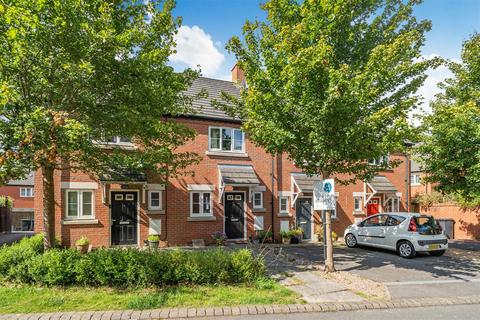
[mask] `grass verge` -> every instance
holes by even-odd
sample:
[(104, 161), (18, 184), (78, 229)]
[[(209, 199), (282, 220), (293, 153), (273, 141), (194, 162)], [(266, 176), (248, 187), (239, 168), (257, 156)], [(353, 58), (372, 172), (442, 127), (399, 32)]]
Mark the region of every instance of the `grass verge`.
[(282, 286), (273, 280), (265, 279), (250, 285), (243, 285), (193, 286), (181, 286), (161, 288), (120, 290), (108, 288), (75, 287), (61, 288), (55, 288), (24, 286), (0, 286), (0, 313), (23, 313), (69, 311), (88, 311), (133, 309), (137, 310), (170, 307), (200, 307), (225, 306), (247, 304), (281, 304), (302, 303), (299, 295)]

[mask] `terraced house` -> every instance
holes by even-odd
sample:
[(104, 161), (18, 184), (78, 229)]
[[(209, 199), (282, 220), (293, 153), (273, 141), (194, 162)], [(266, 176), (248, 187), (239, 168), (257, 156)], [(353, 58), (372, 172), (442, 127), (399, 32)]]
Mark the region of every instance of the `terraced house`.
[[(242, 71), (234, 67), (231, 82), (199, 77), (188, 90), (193, 95), (204, 89), (208, 90), (209, 98), (195, 102), (196, 114), (174, 119), (195, 130), (198, 134), (194, 140), (184, 145), (181, 151), (195, 152), (203, 158), (194, 168), (195, 175), (176, 178), (164, 183), (157, 177), (141, 173), (126, 173), (123, 178), (110, 178), (94, 179), (87, 173), (75, 173), (67, 170), (56, 172), (56, 232), (64, 245), (70, 246), (83, 235), (87, 236), (94, 247), (103, 246), (135, 245), (142, 246), (149, 234), (159, 234), (164, 246), (189, 245), (195, 240), (204, 240), (207, 244), (212, 242), (212, 234), (221, 231), (231, 240), (247, 241), (255, 237), (258, 230), (271, 230), (279, 240), (280, 231), (295, 227), (303, 228), (303, 241), (314, 241), (321, 221), (318, 213), (312, 211), (312, 194), (314, 181), (321, 179), (317, 176), (306, 176), (284, 155), (270, 155), (253, 143), (241, 129), (241, 121), (228, 115), (212, 106), (210, 100), (219, 98), (222, 91), (237, 95), (244, 80)], [(389, 158), (402, 160), (402, 164), (394, 169), (384, 172), (369, 182), (358, 181), (355, 185), (336, 186), (337, 206), (333, 221), (333, 229), (339, 234), (354, 221), (376, 212), (406, 210), (409, 184), (408, 160), (403, 154), (390, 154)], [(36, 174), (35, 231), (42, 232), (42, 196), (40, 176)], [(114, 137), (107, 143), (127, 147), (134, 147), (128, 138)], [(374, 159), (370, 164), (375, 165), (386, 159)]]

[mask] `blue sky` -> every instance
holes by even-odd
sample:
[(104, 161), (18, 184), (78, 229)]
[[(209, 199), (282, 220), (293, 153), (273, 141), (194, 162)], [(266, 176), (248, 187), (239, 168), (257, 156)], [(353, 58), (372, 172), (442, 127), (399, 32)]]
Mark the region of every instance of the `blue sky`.
[[(178, 36), (178, 53), (172, 60), (172, 64), (178, 71), (186, 67), (194, 67), (201, 65), (203, 74), (209, 77), (228, 80), (230, 76), (230, 70), (236, 59), (223, 48), (232, 35), (241, 35), (241, 29), (246, 19), (265, 19), (265, 13), (258, 7), (262, 0), (177, 0), (177, 6), (173, 14), (183, 17), (182, 27)], [(459, 59), (462, 42), (475, 32), (480, 32), (480, 0), (425, 0), (422, 4), (416, 7), (415, 14), (418, 18), (432, 20), (432, 29), (427, 35), (427, 41), (422, 53), (426, 56), (437, 55), (451, 59)], [(429, 73), (429, 78), (420, 92), (429, 101), (437, 91), (435, 84), (450, 74), (444, 67)]]

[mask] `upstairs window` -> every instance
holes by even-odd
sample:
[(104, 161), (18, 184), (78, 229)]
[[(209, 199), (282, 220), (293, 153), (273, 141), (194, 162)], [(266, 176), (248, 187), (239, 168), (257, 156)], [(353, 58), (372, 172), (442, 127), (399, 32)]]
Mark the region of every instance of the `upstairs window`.
[(33, 188), (29, 187), (25, 187), (27, 188), (20, 188), (20, 197), (33, 197), (34, 195)]
[(389, 156), (387, 155), (379, 157), (378, 158), (370, 159), (368, 163), (371, 165), (376, 165), (378, 166), (383, 165), (389, 162)]
[(411, 177), (411, 185), (412, 185), (416, 186), (421, 185), (421, 178), (419, 174), (412, 174)]
[(130, 137), (114, 136), (113, 137), (109, 137), (102, 140), (101, 142), (104, 143), (108, 144), (125, 145), (132, 145), (133, 143), (131, 138)]
[(239, 129), (220, 127), (209, 127), (209, 150), (212, 151), (237, 152), (244, 152), (245, 148), (244, 135), (243, 131)]

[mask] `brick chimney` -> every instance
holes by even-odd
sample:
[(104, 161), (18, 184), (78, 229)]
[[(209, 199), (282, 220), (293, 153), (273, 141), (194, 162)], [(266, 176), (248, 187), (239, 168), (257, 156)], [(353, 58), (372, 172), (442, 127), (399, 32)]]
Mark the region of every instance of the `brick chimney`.
[(239, 67), (238, 62), (237, 62), (231, 70), (232, 82), (245, 86), (246, 82), (245, 75), (244, 71)]

